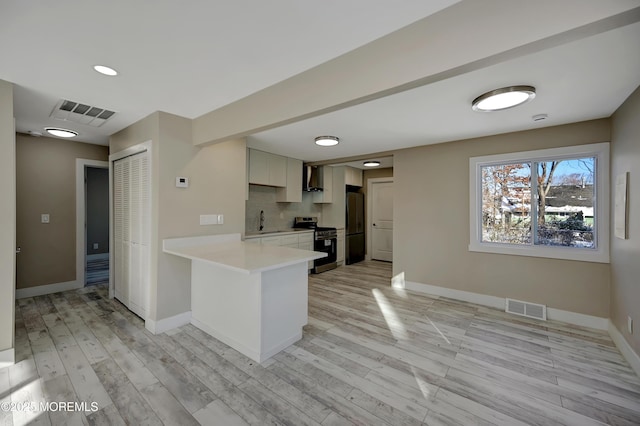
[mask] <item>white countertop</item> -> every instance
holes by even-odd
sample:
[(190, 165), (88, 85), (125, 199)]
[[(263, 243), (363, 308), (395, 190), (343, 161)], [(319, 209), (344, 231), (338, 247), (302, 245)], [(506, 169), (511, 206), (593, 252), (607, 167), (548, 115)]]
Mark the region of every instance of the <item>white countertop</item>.
[(245, 233), (245, 239), (259, 238), (263, 237), (282, 236), (296, 234), (314, 233), (312, 229), (287, 229), (285, 230), (263, 231), (250, 231)]
[(197, 261), (202, 261), (247, 274), (272, 270), (328, 256), (326, 253), (283, 247), (240, 242), (240, 234), (229, 234), (216, 236), (169, 239), (163, 240), (163, 252)]

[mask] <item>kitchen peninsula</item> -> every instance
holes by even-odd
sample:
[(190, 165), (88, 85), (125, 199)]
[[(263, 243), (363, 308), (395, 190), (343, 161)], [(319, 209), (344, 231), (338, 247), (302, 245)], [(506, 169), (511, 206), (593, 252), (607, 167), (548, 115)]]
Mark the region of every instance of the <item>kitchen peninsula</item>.
[(240, 240), (240, 234), (164, 239), (163, 244), (164, 252), (191, 260), (191, 323), (216, 338), (256, 361), (263, 362), (302, 337), (302, 328), (307, 322), (308, 288), (307, 261), (327, 256), (323, 253), (284, 247), (245, 243)]

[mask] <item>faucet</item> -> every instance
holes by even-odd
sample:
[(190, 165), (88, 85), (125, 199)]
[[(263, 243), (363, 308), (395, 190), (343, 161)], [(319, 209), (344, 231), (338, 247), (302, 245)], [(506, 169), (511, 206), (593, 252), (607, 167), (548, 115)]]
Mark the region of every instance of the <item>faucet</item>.
[(264, 227), (264, 220), (265, 222), (264, 211), (262, 210), (260, 211), (259, 224), (259, 230), (262, 231)]

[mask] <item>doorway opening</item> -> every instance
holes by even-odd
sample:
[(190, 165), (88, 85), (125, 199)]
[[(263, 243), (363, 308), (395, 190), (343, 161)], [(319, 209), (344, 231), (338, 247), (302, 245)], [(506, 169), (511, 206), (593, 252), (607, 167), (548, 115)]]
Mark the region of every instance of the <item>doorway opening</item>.
[(78, 283), (82, 286), (89, 286), (109, 283), (109, 192), (110, 188), (108, 162), (78, 159), (76, 163), (77, 191), (76, 217), (77, 221), (76, 232), (76, 243), (77, 251), (76, 272)]

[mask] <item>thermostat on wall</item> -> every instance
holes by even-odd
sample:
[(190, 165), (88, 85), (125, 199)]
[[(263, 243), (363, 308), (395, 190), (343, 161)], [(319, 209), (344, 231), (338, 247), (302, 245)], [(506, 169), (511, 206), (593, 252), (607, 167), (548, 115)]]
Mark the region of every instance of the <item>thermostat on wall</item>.
[(189, 184), (189, 179), (186, 177), (176, 177), (176, 187), (181, 188), (188, 188)]

